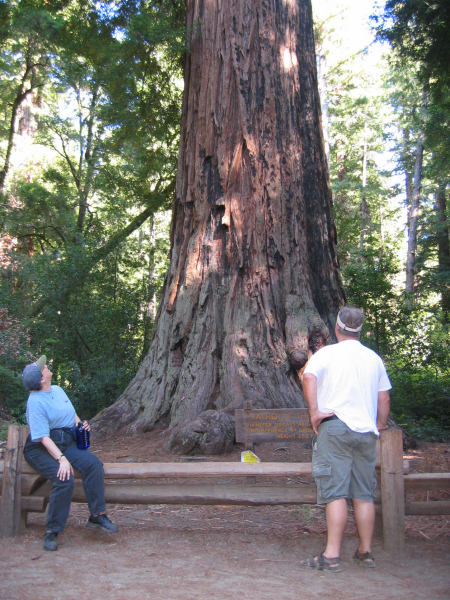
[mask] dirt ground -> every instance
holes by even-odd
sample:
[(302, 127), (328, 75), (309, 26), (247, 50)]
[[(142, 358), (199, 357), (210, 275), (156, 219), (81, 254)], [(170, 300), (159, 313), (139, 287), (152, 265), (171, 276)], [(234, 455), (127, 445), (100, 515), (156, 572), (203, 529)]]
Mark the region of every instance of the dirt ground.
[[(0, 540), (0, 600), (98, 600), (103, 597), (112, 600), (211, 600), (246, 599), (277, 600), (310, 599), (333, 600), (450, 599), (450, 519), (444, 516), (424, 517), (408, 516), (406, 526), (406, 550), (403, 557), (391, 556), (384, 551), (379, 536), (374, 541), (377, 569), (364, 569), (353, 563), (351, 557), (357, 545), (356, 529), (351, 516), (342, 550), (343, 570), (340, 574), (298, 568), (300, 560), (323, 549), (325, 542), (324, 510), (315, 506), (277, 506), (263, 507), (160, 505), (154, 506), (108, 505), (108, 514), (120, 527), (119, 534), (106, 534), (85, 529), (88, 512), (86, 505), (73, 504), (66, 532), (58, 538), (58, 552), (45, 552), (41, 546), (45, 527), (45, 515), (31, 514), (27, 530), (11, 540)], [(192, 459), (165, 454), (162, 449), (167, 433), (157, 430), (136, 438), (123, 438), (93, 442), (92, 450), (105, 462), (184, 461)], [(448, 445), (423, 443), (415, 450), (404, 454), (413, 461), (413, 472), (450, 472), (450, 449)], [(311, 450), (300, 445), (267, 444), (257, 448), (257, 454), (264, 461), (308, 462), (311, 458)], [(447, 499), (450, 493), (443, 491), (426, 494), (409, 493), (408, 500)], [(219, 461), (238, 461), (241, 449), (238, 445), (231, 455), (207, 458)]]

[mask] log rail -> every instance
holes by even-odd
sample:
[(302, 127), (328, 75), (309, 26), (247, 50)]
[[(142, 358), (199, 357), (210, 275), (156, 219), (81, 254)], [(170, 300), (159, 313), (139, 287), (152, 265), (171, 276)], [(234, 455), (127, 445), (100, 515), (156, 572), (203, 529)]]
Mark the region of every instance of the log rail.
[[(316, 489), (314, 483), (292, 483), (291, 479), (311, 476), (311, 463), (256, 463), (206, 462), (190, 464), (172, 463), (104, 463), (106, 503), (129, 504), (218, 504), (249, 505), (316, 504)], [(409, 490), (435, 490), (450, 489), (450, 473), (408, 474), (409, 463), (403, 459), (401, 431), (387, 430), (382, 432), (380, 459), (377, 465), (379, 483), (376, 494), (375, 502), (380, 503), (383, 523), (383, 537), (386, 549), (402, 553), (404, 545), (404, 514), (432, 515), (437, 514), (450, 514), (450, 502), (437, 501), (405, 503), (404, 491)], [(38, 474), (24, 461), (22, 452), (28, 428), (9, 426), (5, 461), (0, 461), (0, 479), (2, 492), (0, 506), (0, 537), (13, 537), (26, 525), (27, 512), (45, 512), (52, 485)], [(76, 472), (73, 502), (86, 502), (80, 475)], [(249, 484), (250, 477), (288, 478), (287, 482), (264, 484)], [(223, 483), (192, 483), (193, 479), (226, 479)], [(155, 479), (184, 480), (180, 482), (158, 483)], [(243, 483), (237, 483), (232, 480), (243, 478)]]
[[(289, 478), (311, 476), (312, 467), (311, 463), (289, 463), (285, 462), (275, 463), (269, 463), (205, 462), (198, 464), (193, 463), (189, 464), (177, 462), (168, 462), (166, 463), (104, 463), (104, 473), (105, 479), (137, 479), (160, 478), (233, 478), (253, 476), (280, 477), (285, 477)], [(22, 468), (22, 474), (37, 474), (34, 470), (24, 461)], [(403, 460), (403, 470), (407, 471), (409, 467), (409, 460)], [(0, 460), (0, 475), (3, 471), (4, 463)], [(75, 472), (75, 479), (81, 479), (80, 473)], [(377, 471), (380, 471), (381, 463), (377, 462)]]

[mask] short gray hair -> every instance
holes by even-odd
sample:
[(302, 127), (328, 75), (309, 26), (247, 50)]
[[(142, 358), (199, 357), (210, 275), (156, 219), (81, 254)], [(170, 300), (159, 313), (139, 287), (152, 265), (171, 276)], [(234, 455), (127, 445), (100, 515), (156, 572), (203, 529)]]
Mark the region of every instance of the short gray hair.
[[(365, 317), (364, 313), (361, 309), (354, 307), (349, 306), (342, 308), (338, 315), (338, 319), (343, 323), (344, 327), (341, 327), (338, 323), (336, 324), (338, 333), (343, 336), (359, 339), (362, 325)], [(359, 330), (357, 331), (350, 331), (352, 330)]]

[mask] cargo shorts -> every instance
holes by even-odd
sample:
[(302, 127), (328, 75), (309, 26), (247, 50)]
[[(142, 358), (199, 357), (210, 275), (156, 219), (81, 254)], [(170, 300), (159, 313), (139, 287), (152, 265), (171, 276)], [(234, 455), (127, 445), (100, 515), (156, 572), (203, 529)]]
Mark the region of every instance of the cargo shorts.
[(315, 480), (317, 488), (317, 504), (326, 504), (340, 498), (348, 498), (373, 502), (376, 483), (375, 467), (376, 463), (376, 452), (375, 447), (377, 436), (374, 432), (362, 433), (353, 432), (343, 421), (336, 419), (319, 424), (318, 434), (313, 445), (312, 468), (312, 475)]

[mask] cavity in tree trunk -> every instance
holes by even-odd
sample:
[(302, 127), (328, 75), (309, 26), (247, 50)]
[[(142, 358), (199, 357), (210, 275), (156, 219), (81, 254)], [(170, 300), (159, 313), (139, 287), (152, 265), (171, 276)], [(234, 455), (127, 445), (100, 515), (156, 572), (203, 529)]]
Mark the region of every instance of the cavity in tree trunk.
[(300, 386), (289, 369), (288, 355), (294, 348), (307, 348), (308, 332), (314, 329), (333, 333), (337, 311), (345, 299), (338, 268), (330, 189), (321, 125), (310, 0), (300, 0), (278, 3), (261, 0), (232, 0), (225, 2), (187, 1), (187, 27), (194, 31), (186, 61), (180, 148), (171, 233), (171, 262), (155, 323), (151, 347), (136, 376), (116, 403), (96, 417), (97, 432), (150, 430), (158, 421), (169, 422), (173, 432), (169, 446), (176, 451), (212, 453), (228, 451), (233, 443), (233, 413), (249, 399), (255, 408), (305, 406)]

